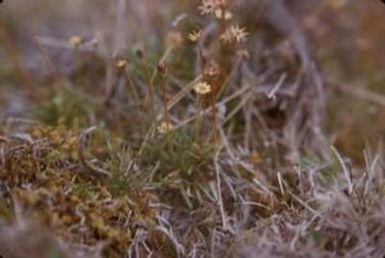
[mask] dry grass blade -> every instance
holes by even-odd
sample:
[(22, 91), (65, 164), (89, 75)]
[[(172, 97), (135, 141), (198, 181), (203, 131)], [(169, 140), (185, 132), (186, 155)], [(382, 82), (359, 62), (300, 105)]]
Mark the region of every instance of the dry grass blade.
[[(246, 85), (231, 95), (218, 102), (213, 106), (211, 106), (201, 111), (200, 113), (193, 116), (183, 121), (176, 125), (174, 129), (177, 129), (182, 127), (188, 124), (197, 119), (198, 119), (203, 115), (208, 114), (215, 108), (217, 109), (231, 101), (245, 94), (250, 91), (250, 86), (248, 85)], [(241, 107), (243, 105), (242, 103)]]
[[(167, 103), (167, 109), (168, 111), (172, 109), (175, 105), (185, 97), (185, 95), (189, 93), (193, 88), (196, 83), (200, 80), (201, 80), (201, 76), (199, 76), (189, 83), (177, 94)], [(158, 121), (161, 120), (162, 116), (162, 114), (161, 113), (158, 117)]]
[(286, 73), (281, 75), (278, 81), (275, 85), (267, 95), (269, 99), (272, 99), (270, 100), (275, 101), (276, 97), (276, 95), (277, 93), (284, 83), (287, 77), (287, 75)]
[(221, 177), (221, 169), (219, 163), (219, 156), (222, 148), (219, 148), (219, 149), (216, 154), (214, 159), (214, 163), (216, 174), (216, 183), (218, 199), (218, 203), (221, 216), (223, 230), (224, 229), (226, 230), (229, 229), (228, 222), (228, 220), (224, 206), (224, 204), (222, 196)]
[(79, 160), (83, 167), (94, 173), (96, 175), (98, 175), (110, 177), (112, 176), (111, 172), (108, 171), (102, 168), (100, 168), (94, 165), (89, 161), (86, 159), (85, 154), (87, 144), (87, 140), (89, 136), (93, 131), (97, 130), (97, 128), (98, 127), (94, 126), (89, 128), (80, 134), (78, 142), (78, 150)]
[(350, 169), (346, 166), (345, 162), (342, 157), (336, 149), (332, 146), (331, 148), (333, 152), (336, 156), (340, 164), (346, 180), (348, 184), (348, 190), (349, 194), (352, 194), (354, 186), (353, 187), (353, 182), (351, 173)]
[(4, 136), (0, 136), (0, 142), (3, 143), (8, 143), (9, 142), (8, 138)]
[(368, 90), (361, 86), (356, 86), (348, 85), (350, 86), (343, 85), (339, 85), (338, 84), (337, 89), (342, 91), (344, 93), (359, 99), (374, 103), (381, 106), (385, 106), (385, 96), (376, 92)]

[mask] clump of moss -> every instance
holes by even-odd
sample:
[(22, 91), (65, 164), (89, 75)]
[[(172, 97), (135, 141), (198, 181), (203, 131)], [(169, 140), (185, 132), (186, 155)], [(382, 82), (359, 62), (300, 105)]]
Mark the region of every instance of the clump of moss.
[[(81, 164), (79, 152), (79, 137), (77, 133), (69, 133), (61, 126), (53, 128), (49, 127), (39, 127), (33, 128), (23, 134), (7, 137), (4, 146), (4, 163), (0, 169), (0, 177), (6, 189), (4, 205), (1, 206), (1, 218), (12, 221), (13, 213), (13, 203), (16, 202), (20, 205), (24, 215), (47, 226), (62, 238), (71, 243), (79, 243), (89, 246), (95, 246), (101, 241), (107, 243), (104, 252), (106, 257), (121, 257), (129, 247), (139, 225), (150, 228), (155, 225), (156, 210), (149, 207), (150, 202), (154, 200), (154, 196), (144, 191), (127, 191), (123, 194), (116, 195), (108, 189), (108, 180), (100, 176), (96, 176)], [(98, 148), (101, 146), (91, 144), (91, 148)]]

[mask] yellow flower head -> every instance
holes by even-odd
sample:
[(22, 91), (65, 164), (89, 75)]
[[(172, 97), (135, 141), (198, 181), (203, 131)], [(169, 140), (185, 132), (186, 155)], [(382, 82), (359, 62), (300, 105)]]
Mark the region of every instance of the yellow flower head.
[(195, 43), (198, 42), (202, 35), (202, 31), (199, 29), (200, 30), (196, 30), (191, 33), (188, 34), (188, 38), (191, 42)]
[(116, 66), (117, 68), (122, 70), (126, 68), (128, 64), (128, 61), (125, 59), (119, 59), (116, 64)]
[(211, 85), (205, 82), (199, 82), (194, 86), (194, 90), (200, 95), (205, 95), (211, 92)]
[(167, 122), (162, 122), (157, 128), (158, 132), (161, 134), (165, 134), (173, 130), (173, 128), (174, 128), (172, 124)]
[(75, 48), (80, 46), (82, 42), (82, 38), (81, 37), (77, 35), (75, 35), (71, 36), (68, 40), (69, 44), (73, 47)]

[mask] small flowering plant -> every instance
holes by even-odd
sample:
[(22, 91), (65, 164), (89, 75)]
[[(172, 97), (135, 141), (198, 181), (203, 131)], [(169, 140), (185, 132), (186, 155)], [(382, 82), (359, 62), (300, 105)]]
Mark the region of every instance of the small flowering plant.
[[(199, 58), (201, 61), (201, 69), (203, 77), (203, 81), (210, 85), (210, 91), (202, 95), (209, 95), (209, 93), (215, 95), (225, 86), (226, 78), (232, 68), (232, 59), (236, 54), (240, 45), (247, 39), (248, 34), (249, 34), (245, 28), (233, 22), (234, 17), (230, 9), (230, 0), (202, 0), (198, 8), (200, 15), (207, 16), (215, 19), (216, 29), (214, 32), (205, 32), (205, 28), (191, 31), (187, 36), (188, 40), (193, 43), (198, 43), (197, 45)], [(215, 75), (205, 72), (210, 69), (210, 67), (211, 64), (218, 64), (215, 70), (216, 71)], [(207, 37), (206, 33), (214, 33), (213, 37)], [(203, 38), (205, 42), (199, 43)], [(210, 49), (216, 49), (215, 51), (211, 51)], [(209, 48), (210, 45), (215, 47)]]
[(217, 122), (216, 123), (217, 104), (217, 100), (219, 96), (228, 82), (234, 68), (234, 59), (240, 57), (239, 53), (241, 45), (247, 39), (248, 33), (245, 27), (243, 27), (235, 22), (236, 18), (231, 11), (231, 0), (201, 0), (198, 9), (198, 15), (204, 16), (214, 21), (209, 26), (216, 25), (210, 28), (201, 24), (194, 24), (192, 30), (187, 32), (185, 37), (189, 42), (194, 44), (196, 51), (198, 68), (197, 73), (201, 78), (194, 84), (192, 89), (196, 94), (199, 101), (200, 108), (211, 110), (212, 118), (212, 123), (214, 130), (214, 134), (216, 134)]

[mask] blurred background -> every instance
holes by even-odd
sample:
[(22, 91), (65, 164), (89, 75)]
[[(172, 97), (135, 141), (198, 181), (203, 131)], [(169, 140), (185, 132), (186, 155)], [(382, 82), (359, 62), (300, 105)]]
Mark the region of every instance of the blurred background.
[[(186, 0), (140, 0), (118, 1), (92, 0), (62, 1), (46, 0), (5, 0), (0, 7), (0, 115), (2, 119), (13, 117), (31, 118), (33, 108), (48, 100), (55, 76), (67, 76), (76, 81), (77, 70), (84, 69), (84, 62), (92, 62), (95, 66), (87, 72), (94, 74), (103, 71), (101, 67), (103, 56), (124, 54), (129, 50), (141, 48), (163, 51), (167, 34), (184, 14), (197, 12), (196, 8), (197, 2)], [(319, 1), (285, 1), (308, 37), (311, 52), (322, 73), (327, 94), (327, 112), (325, 126), (330, 141), (356, 162), (362, 162), (364, 147), (381, 148), (382, 139), (385, 134), (385, 80), (385, 27), (382, 22), (385, 16), (385, 6), (381, 1), (339, 0), (329, 0)], [(255, 17), (255, 22), (264, 15), (264, 0), (234, 0), (234, 7), (241, 21), (243, 16)], [(68, 43), (68, 39), (74, 35), (80, 36), (85, 46), (91, 49), (96, 40), (100, 46), (96, 55), (86, 50), (80, 63)], [(90, 79), (85, 87), (102, 95), (103, 89), (97, 76), (95, 80)], [(254, 51), (251, 46), (248, 51)]]

